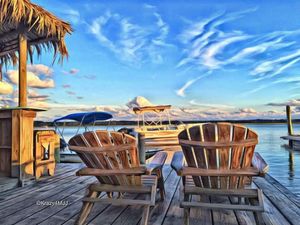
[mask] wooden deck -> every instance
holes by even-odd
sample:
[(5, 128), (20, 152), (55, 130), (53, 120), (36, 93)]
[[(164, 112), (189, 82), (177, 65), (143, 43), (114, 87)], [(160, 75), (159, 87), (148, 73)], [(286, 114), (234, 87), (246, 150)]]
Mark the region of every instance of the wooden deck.
[[(91, 177), (76, 177), (75, 172), (82, 164), (58, 164), (55, 176), (42, 179), (33, 185), (22, 188), (16, 188), (0, 194), (0, 224), (7, 225), (11, 224), (26, 225), (41, 224), (45, 225), (74, 224), (75, 219), (81, 206), (81, 198), (84, 196), (86, 185), (96, 180)], [(254, 179), (255, 185), (263, 189), (265, 196), (264, 198), (266, 211), (264, 215), (265, 224), (276, 224), (280, 225), (289, 224), (299, 224), (300, 218), (300, 198), (290, 192), (270, 176), (265, 179), (259, 178)], [(163, 173), (165, 178), (166, 198), (164, 202), (158, 201), (156, 206), (152, 210), (149, 224), (162, 225), (183, 224), (183, 211), (179, 206), (179, 200), (181, 183), (179, 178), (169, 165), (165, 165)], [(133, 225), (138, 224), (141, 218), (142, 209), (138, 207), (123, 207), (100, 204), (95, 205), (88, 219), (88, 224), (115, 225)], [(249, 213), (241, 212), (234, 212), (229, 210), (223, 211), (214, 211), (198, 209), (191, 209), (191, 224), (254, 224), (253, 216)], [(227, 199), (214, 199), (209, 200), (219, 202), (230, 201)], [(137, 194), (134, 198), (141, 198)], [(53, 206), (46, 204), (54, 204)]]

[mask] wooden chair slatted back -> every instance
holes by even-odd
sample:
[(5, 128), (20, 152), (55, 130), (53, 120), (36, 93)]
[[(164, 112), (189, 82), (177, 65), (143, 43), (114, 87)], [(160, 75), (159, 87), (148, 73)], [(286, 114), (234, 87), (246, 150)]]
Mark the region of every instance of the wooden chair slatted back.
[[(181, 132), (178, 136), (179, 140), (187, 140), (202, 143), (201, 145), (185, 144), (180, 143), (185, 157), (186, 162), (189, 167), (193, 167), (205, 169), (223, 170), (234, 169), (243, 169), (251, 167), (251, 163), (255, 148), (258, 136), (254, 131), (243, 126), (229, 123), (204, 123), (206, 124), (197, 125), (189, 128)], [(245, 184), (249, 183), (249, 178), (242, 176), (229, 176), (223, 177), (219, 176), (215, 177), (207, 176), (193, 176), (193, 178), (195, 185), (207, 188), (219, 188), (223, 189), (234, 188), (243, 188)], [(243, 144), (245, 140), (251, 142), (250, 144)], [(216, 146), (210, 143), (220, 143)]]
[[(70, 139), (69, 144), (71, 150), (75, 151), (86, 165), (86, 166), (90, 168), (109, 169), (126, 169), (131, 168), (140, 167), (138, 155), (135, 143), (135, 138), (129, 135), (118, 132), (101, 131), (100, 130), (96, 131), (92, 131), (86, 132), (82, 134), (77, 135)], [(102, 183), (108, 184), (123, 185), (141, 185), (141, 177), (136, 175), (129, 176), (121, 175), (119, 176), (97, 176), (98, 180)], [(72, 149), (72, 146), (86, 147), (86, 149), (91, 149), (91, 147), (98, 147), (92, 151), (87, 153), (80, 151), (76, 151), (76, 149)], [(120, 150), (114, 146), (128, 146), (124, 149)], [(112, 148), (106, 148), (112, 145)]]

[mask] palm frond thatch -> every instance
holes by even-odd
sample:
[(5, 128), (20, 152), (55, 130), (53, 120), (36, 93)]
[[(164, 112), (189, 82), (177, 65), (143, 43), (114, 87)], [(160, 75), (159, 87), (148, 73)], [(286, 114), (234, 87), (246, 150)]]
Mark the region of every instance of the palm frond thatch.
[(59, 19), (49, 12), (37, 5), (32, 3), (28, 0), (0, 0), (0, 64), (7, 65), (11, 63), (15, 64), (17, 62), (18, 40), (19, 33), (23, 33), (26, 37), (28, 42), (28, 54), (31, 61), (35, 51), (39, 57), (43, 49), (47, 50), (52, 50), (54, 54), (53, 59), (55, 60), (58, 54), (60, 55), (59, 62), (62, 62), (63, 58), (68, 56), (68, 53), (64, 38), (66, 33), (71, 33), (72, 31), (70, 24)]

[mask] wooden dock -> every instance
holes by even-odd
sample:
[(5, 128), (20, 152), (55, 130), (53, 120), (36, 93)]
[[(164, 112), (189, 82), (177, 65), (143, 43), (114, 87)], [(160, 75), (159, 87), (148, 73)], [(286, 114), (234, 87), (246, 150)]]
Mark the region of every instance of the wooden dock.
[(288, 140), (288, 143), (289, 147), (295, 150), (300, 150), (300, 135), (294, 134), (293, 128), (292, 117), (291, 113), (292, 111), (290, 106), (288, 104), (286, 107), (287, 123), (288, 131), (288, 135), (286, 136), (282, 136), (281, 139), (286, 140)]
[(282, 136), (281, 139), (286, 140), (290, 141), (289, 142), (289, 146), (295, 150), (300, 150), (300, 135), (290, 135), (286, 136)]
[[(81, 200), (85, 192), (85, 189), (88, 184), (96, 180), (92, 177), (75, 177), (75, 171), (84, 165), (76, 163), (77, 164), (58, 164), (55, 176), (51, 177), (43, 178), (34, 185), (13, 189), (0, 194), (0, 224), (7, 225), (13, 224), (24, 225), (42, 224), (45, 225), (74, 224), (75, 219), (81, 207)], [(266, 211), (263, 216), (266, 224), (276, 224), (280, 225), (289, 224), (299, 224), (300, 218), (300, 198), (289, 191), (269, 175), (266, 179), (258, 178), (254, 180), (255, 185), (263, 189)], [(158, 201), (156, 206), (152, 209), (149, 224), (154, 225), (172, 225), (183, 224), (183, 210), (179, 207), (179, 203), (181, 183), (179, 178), (167, 163), (163, 170), (165, 179), (166, 195), (165, 202)], [(88, 218), (88, 224), (115, 225), (134, 225), (139, 223), (142, 213), (142, 209), (138, 207), (127, 206), (125, 207), (100, 204), (96, 204)], [(199, 209), (192, 209), (191, 214), (191, 224), (254, 224), (254, 219), (251, 213), (241, 212), (234, 212), (229, 210), (223, 211), (215, 211)], [(229, 201), (229, 199), (223, 198), (221, 199), (216, 198), (207, 200), (219, 202)], [(141, 198), (137, 194), (135, 198)]]

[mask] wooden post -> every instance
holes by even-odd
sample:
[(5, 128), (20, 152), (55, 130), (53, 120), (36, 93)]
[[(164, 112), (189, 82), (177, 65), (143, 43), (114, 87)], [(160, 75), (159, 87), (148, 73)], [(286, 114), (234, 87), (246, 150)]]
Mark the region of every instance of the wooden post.
[(27, 63), (27, 39), (25, 35), (23, 34), (19, 34), (19, 107), (26, 107), (27, 105), (27, 67), (26, 69)]
[[(291, 109), (289, 105), (287, 105), (286, 108), (287, 121), (288, 131), (288, 135), (293, 135), (293, 127), (292, 122)], [(291, 140), (289, 140), (289, 146), (292, 147), (293, 147), (293, 141)]]
[(33, 122), (37, 112), (29, 110), (22, 110), (18, 109), (16, 110), (11, 110), (11, 138), (11, 177), (18, 177), (21, 181), (30, 177), (34, 174), (33, 165), (34, 161), (33, 150), (33, 134), (34, 124)]
[(145, 135), (139, 132), (137, 134), (138, 147), (140, 162), (141, 164), (145, 164), (146, 162), (145, 144)]
[(4, 80), (3, 79), (2, 68), (2, 64), (0, 62), (0, 81)]
[(292, 179), (294, 178), (294, 153), (295, 152), (291, 151), (289, 153), (289, 178)]

